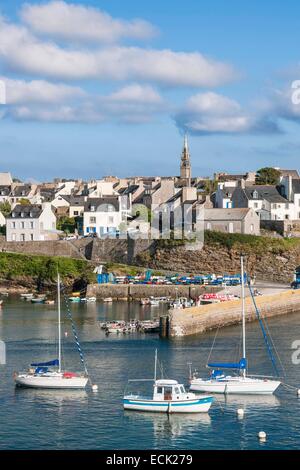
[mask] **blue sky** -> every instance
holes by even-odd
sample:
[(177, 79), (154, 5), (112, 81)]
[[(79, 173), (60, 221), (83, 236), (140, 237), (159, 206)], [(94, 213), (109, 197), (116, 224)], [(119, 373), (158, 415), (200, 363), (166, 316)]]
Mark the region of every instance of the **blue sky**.
[(160, 1), (144, 2), (133, 0), (27, 1), (0, 1), (0, 78), (6, 85), (7, 105), (0, 105), (0, 171), (11, 171), (14, 175), (24, 179), (49, 180), (56, 176), (92, 178), (110, 174), (122, 176), (139, 175), (178, 175), (183, 132), (188, 131), (194, 176), (212, 175), (216, 171), (240, 172), (268, 165), (299, 169), (300, 136), (300, 106), (292, 103), (292, 81), (300, 79), (299, 55), (300, 3), (292, 0), (286, 2), (271, 0), (249, 2), (212, 0)]

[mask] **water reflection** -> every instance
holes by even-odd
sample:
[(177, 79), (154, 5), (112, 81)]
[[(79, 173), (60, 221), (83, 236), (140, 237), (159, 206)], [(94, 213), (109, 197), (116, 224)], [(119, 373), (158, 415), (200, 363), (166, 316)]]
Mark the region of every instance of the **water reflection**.
[(136, 425), (149, 427), (149, 423), (152, 426), (154, 438), (157, 440), (169, 438), (174, 439), (184, 435), (196, 432), (198, 433), (207, 430), (211, 425), (211, 416), (207, 413), (185, 414), (172, 414), (170, 415), (166, 413), (153, 413), (135, 412), (125, 411), (124, 416), (129, 425)]

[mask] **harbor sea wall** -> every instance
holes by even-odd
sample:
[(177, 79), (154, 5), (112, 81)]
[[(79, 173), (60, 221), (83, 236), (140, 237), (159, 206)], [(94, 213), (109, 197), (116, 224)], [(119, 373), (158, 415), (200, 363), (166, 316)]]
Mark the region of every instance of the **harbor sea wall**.
[(55, 256), (59, 256), (72, 258), (77, 259), (85, 259), (85, 256), (78, 249), (78, 248), (68, 241), (63, 240), (59, 241), (42, 241), (10, 242), (6, 242), (4, 238), (0, 238), (0, 251), (6, 252), (28, 254), (36, 255)]
[(175, 299), (177, 297), (195, 298), (207, 292), (216, 292), (220, 289), (215, 287), (201, 286), (167, 285), (155, 285), (107, 284), (90, 284), (87, 288), (87, 296), (94, 296), (100, 299), (111, 297), (115, 299), (137, 300), (151, 296), (156, 297), (167, 297)]
[[(181, 337), (195, 334), (218, 328), (240, 323), (241, 322), (242, 300), (234, 300), (215, 304), (211, 304), (183, 309), (175, 309), (169, 310), (168, 327), (168, 335), (171, 337)], [(270, 295), (265, 295), (261, 297), (256, 297), (256, 302), (261, 314), (265, 318), (297, 312), (300, 312), (300, 290), (288, 290), (286, 291)], [(249, 297), (245, 299), (246, 308), (245, 313), (247, 322), (256, 320), (256, 314), (252, 299)]]

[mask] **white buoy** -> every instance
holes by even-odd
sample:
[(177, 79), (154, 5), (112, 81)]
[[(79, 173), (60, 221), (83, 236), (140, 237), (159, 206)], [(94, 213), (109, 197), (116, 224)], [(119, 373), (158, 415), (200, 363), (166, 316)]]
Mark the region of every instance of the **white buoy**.
[(93, 386), (92, 384), (92, 391), (96, 392), (97, 390), (98, 392), (98, 385), (94, 384)]
[(267, 436), (265, 432), (264, 431), (260, 431), (258, 434), (258, 436), (259, 440), (264, 441), (266, 440)]
[(64, 333), (66, 338), (68, 336), (68, 332), (67, 332)]
[(243, 418), (244, 416), (244, 409), (241, 409), (241, 408), (237, 410), (237, 414), (239, 418)]

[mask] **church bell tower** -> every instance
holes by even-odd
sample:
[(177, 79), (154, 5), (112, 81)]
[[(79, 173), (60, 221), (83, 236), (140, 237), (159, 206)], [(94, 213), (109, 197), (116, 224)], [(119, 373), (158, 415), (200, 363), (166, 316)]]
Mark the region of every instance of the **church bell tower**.
[(186, 186), (190, 186), (191, 182), (191, 166), (189, 150), (188, 145), (188, 141), (187, 134), (185, 134), (184, 139), (184, 145), (181, 157), (180, 172), (180, 178), (186, 181)]

